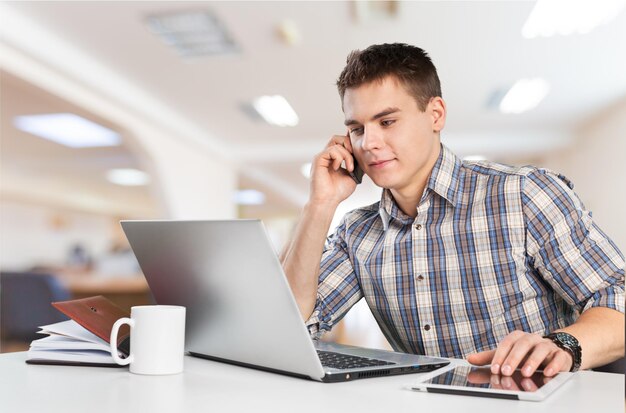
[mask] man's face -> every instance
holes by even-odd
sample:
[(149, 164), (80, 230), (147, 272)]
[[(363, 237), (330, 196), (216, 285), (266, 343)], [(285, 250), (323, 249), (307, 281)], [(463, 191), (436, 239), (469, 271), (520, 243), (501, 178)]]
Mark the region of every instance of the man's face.
[[(355, 157), (363, 170), (378, 186), (398, 191), (409, 191), (420, 187), (420, 183), (427, 179), (439, 153), (439, 143), (438, 132), (443, 126), (445, 119), (445, 106), (440, 98), (432, 99), (423, 113), (420, 109), (414, 97), (410, 95), (402, 84), (393, 77), (386, 77), (381, 82), (375, 81), (345, 91), (343, 102), (344, 113)], [(437, 104), (442, 111), (436, 111)]]

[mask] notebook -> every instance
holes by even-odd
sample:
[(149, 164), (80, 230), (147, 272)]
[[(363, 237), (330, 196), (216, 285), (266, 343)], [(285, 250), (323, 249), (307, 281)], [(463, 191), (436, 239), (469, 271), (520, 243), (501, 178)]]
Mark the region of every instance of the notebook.
[(449, 364), (449, 360), (437, 358), (343, 345), (312, 340), (306, 328), (279, 261), (261, 221), (256, 220), (184, 221), (122, 221), (121, 224), (145, 276), (157, 304), (181, 305), (187, 307), (186, 350), (190, 355), (325, 382), (336, 382), (362, 378), (431, 371)]
[[(50, 303), (57, 309), (68, 316), (70, 320), (60, 322), (40, 327), (39, 333), (48, 336), (33, 341), (28, 349), (26, 364), (50, 364), (118, 367), (111, 356), (109, 343), (111, 328), (117, 319), (129, 316), (128, 312), (123, 310), (103, 296), (95, 296), (86, 298)], [(128, 326), (124, 325), (118, 336), (118, 347), (121, 357), (128, 356), (130, 339)]]

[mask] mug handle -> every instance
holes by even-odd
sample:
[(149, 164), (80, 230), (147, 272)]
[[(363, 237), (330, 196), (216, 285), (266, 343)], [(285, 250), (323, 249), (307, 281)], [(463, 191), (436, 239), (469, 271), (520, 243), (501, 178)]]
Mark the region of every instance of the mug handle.
[(132, 329), (136, 323), (130, 318), (119, 318), (114, 324), (111, 331), (110, 341), (110, 345), (111, 355), (113, 359), (117, 364), (122, 365), (127, 365), (131, 363), (134, 358), (132, 354), (124, 359), (120, 358), (118, 354), (117, 341), (119, 329), (123, 324), (128, 324)]

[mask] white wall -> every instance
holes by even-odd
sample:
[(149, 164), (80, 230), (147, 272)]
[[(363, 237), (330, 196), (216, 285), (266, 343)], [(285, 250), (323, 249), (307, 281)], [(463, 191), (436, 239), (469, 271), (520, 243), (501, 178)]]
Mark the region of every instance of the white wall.
[(35, 265), (60, 266), (64, 264), (71, 247), (78, 243), (84, 246), (92, 256), (100, 256), (109, 248), (112, 237), (113, 225), (113, 218), (107, 216), (90, 213), (75, 212), (48, 206), (37, 205), (4, 199), (0, 203), (0, 268), (4, 270), (26, 270)]
[(592, 211), (594, 220), (607, 235), (616, 243), (624, 254), (626, 250), (626, 99), (604, 111), (578, 130), (576, 143), (565, 151), (547, 154), (543, 163), (550, 168), (558, 171), (568, 177), (575, 185), (574, 189), (588, 208)]
[(159, 218), (178, 219), (227, 219), (236, 217), (236, 206), (233, 201), (233, 195), (237, 187), (236, 168), (228, 161), (217, 157), (205, 148), (186, 144), (184, 139), (155, 133), (150, 130), (137, 127), (132, 135), (136, 142), (136, 147), (151, 161), (144, 161), (146, 167), (155, 178), (152, 187), (165, 215)]

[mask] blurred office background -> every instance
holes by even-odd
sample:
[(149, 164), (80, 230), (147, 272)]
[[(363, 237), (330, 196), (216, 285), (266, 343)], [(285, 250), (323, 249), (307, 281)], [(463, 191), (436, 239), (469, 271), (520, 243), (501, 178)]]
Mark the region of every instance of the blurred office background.
[[(626, 157), (626, 19), (623, 0), (584, 1), (452, 2), (367, 2), (0, 2), (0, 256), (3, 340), (0, 352), (26, 349), (35, 327), (57, 319), (49, 300), (104, 294), (125, 308), (150, 301), (149, 292), (117, 222), (121, 219), (201, 219), (262, 218), (278, 252), (287, 240), (308, 193), (307, 164), (333, 134), (344, 133), (341, 105), (334, 84), (349, 52), (375, 43), (406, 42), (426, 49), (437, 65), (449, 113), (441, 140), (461, 157), (482, 158), (517, 165), (534, 164), (566, 174), (598, 223), (623, 251), (626, 247), (625, 193)], [(364, 303), (359, 303), (330, 338), (335, 340), (384, 348), (388, 346)], [(378, 201), (380, 191), (367, 180), (338, 212), (338, 217), (352, 208)]]

